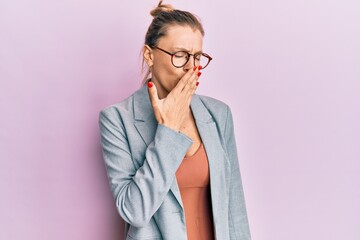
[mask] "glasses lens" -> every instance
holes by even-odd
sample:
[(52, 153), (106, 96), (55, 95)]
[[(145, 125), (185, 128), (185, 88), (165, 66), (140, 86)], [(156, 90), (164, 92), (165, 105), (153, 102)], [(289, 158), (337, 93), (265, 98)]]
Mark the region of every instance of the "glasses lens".
[(174, 53), (173, 57), (172, 58), (172, 59), (174, 66), (178, 67), (182, 67), (183, 66), (187, 63), (188, 59), (189, 56), (188, 56), (187, 52), (183, 51), (181, 51)]
[(201, 55), (197, 55), (195, 58), (195, 66), (198, 66), (199, 65), (203, 67), (204, 69), (207, 66), (210, 60), (208, 57)]

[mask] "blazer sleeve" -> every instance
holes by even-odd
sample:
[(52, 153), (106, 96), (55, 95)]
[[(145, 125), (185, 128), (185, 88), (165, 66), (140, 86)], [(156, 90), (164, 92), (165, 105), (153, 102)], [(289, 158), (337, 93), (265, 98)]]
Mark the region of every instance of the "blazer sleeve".
[(119, 113), (113, 108), (109, 108), (102, 110), (99, 114), (99, 124), (100, 130), (102, 151), (109, 182), (118, 212), (123, 219), (130, 224), (137, 227), (145, 227), (153, 215), (161, 205), (173, 182), (176, 171), (188, 149), (192, 144), (192, 140), (184, 134), (160, 124), (153, 127), (157, 127), (154, 139), (147, 147), (143, 164), (140, 168), (136, 169), (131, 154), (129, 144), (125, 127)]
[(230, 239), (233, 240), (250, 240), (251, 238), (249, 227), (244, 195), (241, 178), (238, 159), (236, 143), (234, 133), (233, 119), (231, 111), (229, 107), (227, 107), (227, 118), (225, 128), (225, 136), (226, 149), (231, 165), (230, 191), (229, 192), (229, 210), (228, 208)]

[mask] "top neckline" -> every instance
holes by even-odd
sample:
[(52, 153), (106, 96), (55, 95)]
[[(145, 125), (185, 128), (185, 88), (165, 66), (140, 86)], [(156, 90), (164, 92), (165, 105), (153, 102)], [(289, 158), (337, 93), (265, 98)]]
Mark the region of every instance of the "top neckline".
[(201, 148), (203, 147), (203, 144), (202, 141), (200, 145), (194, 154), (190, 156), (186, 157), (185, 155), (184, 159), (190, 159), (194, 157), (199, 153)]

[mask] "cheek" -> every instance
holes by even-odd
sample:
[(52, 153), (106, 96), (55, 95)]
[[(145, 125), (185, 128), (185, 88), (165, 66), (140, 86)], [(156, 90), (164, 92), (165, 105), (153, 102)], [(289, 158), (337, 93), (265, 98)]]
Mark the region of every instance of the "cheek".
[(176, 68), (171, 65), (172, 66), (165, 66), (163, 65), (162, 67), (158, 68), (158, 76), (161, 80), (165, 81), (171, 86), (175, 86), (182, 77), (183, 77), (185, 73), (183, 69), (181, 68)]

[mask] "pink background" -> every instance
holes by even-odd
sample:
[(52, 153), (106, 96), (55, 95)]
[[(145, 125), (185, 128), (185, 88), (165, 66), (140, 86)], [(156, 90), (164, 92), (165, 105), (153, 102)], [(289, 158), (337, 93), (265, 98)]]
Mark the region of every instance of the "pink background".
[[(214, 57), (214, 61), (203, 73), (198, 93), (215, 97), (229, 104), (233, 111), (238, 149), (252, 235), (254, 240), (344, 240), (360, 240), (360, 3), (356, 0), (341, 0), (204, 1), (171, 1), (174, 6), (197, 13), (203, 21), (206, 33), (204, 50)], [(103, 240), (121, 240), (120, 220), (109, 189), (99, 143), (98, 114), (101, 109), (125, 98), (140, 86), (140, 51), (146, 30), (151, 20), (149, 11), (158, 1), (71, 0), (59, 1), (37, 0), (1, 0), (0, 5), (0, 194), (0, 239)]]

